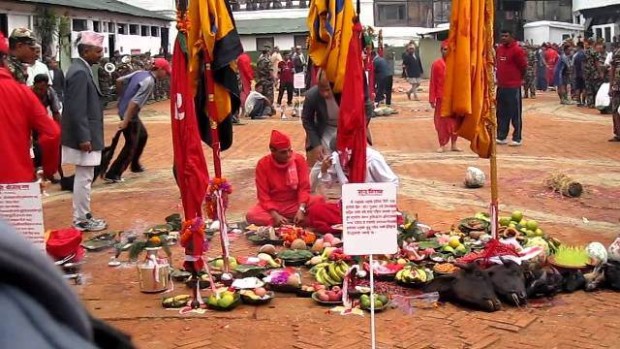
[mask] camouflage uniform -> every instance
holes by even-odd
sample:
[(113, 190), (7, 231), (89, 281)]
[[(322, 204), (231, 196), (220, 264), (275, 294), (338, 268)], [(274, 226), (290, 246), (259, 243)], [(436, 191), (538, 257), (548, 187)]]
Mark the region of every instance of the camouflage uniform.
[(611, 77), (614, 81), (610, 81), (610, 88), (611, 104), (613, 115), (613, 123), (614, 139), (620, 140), (620, 113), (617, 111), (620, 106), (620, 49), (616, 49), (613, 55), (611, 64), (615, 69), (615, 76)]
[(586, 105), (589, 107), (593, 107), (596, 94), (602, 82), (597, 68), (598, 64), (599, 56), (597, 52), (591, 47), (585, 51), (584, 73), (584, 77), (586, 84)]
[(260, 56), (257, 62), (257, 75), (256, 73), (257, 84), (260, 84), (262, 86), (263, 90), (262, 94), (269, 100), (271, 105), (273, 105), (274, 99), (274, 83), (272, 67), (271, 61), (269, 57), (270, 56), (262, 55)]
[(524, 98), (529, 98), (530, 93), (533, 99), (536, 95), (536, 71), (538, 60), (538, 56), (536, 52), (536, 49), (532, 47), (527, 48), (528, 59), (528, 63), (525, 76), (524, 83)]
[(28, 76), (26, 67), (23, 63), (13, 56), (8, 56), (8, 69), (16, 81), (23, 84), (26, 84)]

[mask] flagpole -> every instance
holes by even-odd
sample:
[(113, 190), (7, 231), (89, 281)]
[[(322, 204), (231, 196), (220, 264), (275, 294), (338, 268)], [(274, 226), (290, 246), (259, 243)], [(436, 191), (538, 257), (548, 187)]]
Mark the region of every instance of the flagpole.
[(488, 30), (486, 46), (487, 52), (487, 87), (488, 85), (487, 96), (489, 105), (488, 112), (488, 118), (487, 128), (490, 138), (490, 164), (491, 198), (490, 210), (491, 232), (492, 238), (498, 239), (498, 207), (499, 203), (497, 165), (497, 146), (496, 142), (497, 128), (496, 110), (495, 79), (494, 69), (495, 65), (494, 36), (494, 23), (495, 7), (494, 0), (486, 0), (486, 12), (488, 15), (486, 26)]
[[(217, 107), (215, 103), (214, 91), (215, 87), (212, 66), (212, 58), (207, 50), (203, 50), (206, 59), (205, 72), (207, 100), (208, 113), (210, 121), (211, 145), (213, 156), (214, 169), (216, 178), (222, 178), (221, 163), (221, 159), (220, 155), (221, 149), (218, 130), (218, 125), (215, 120), (217, 115)], [(220, 192), (217, 196), (218, 203), (215, 207), (216, 212), (220, 225), (220, 240), (222, 248), (222, 255), (224, 268), (223, 272), (228, 274), (230, 270), (229, 259), (229, 255), (227, 229), (227, 224), (224, 212), (225, 208), (222, 201), (222, 193)]]

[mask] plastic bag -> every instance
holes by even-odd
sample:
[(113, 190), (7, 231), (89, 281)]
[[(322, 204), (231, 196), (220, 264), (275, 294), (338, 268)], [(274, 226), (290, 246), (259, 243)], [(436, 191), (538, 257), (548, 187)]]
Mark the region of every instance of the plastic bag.
[(465, 180), (465, 186), (468, 188), (479, 188), (484, 186), (486, 178), (484, 172), (478, 168), (472, 167), (468, 167), (467, 170)]
[(596, 95), (595, 103), (595, 107), (600, 110), (603, 110), (609, 107), (611, 102), (610, 101), (609, 92), (610, 84), (608, 83), (603, 83), (599, 89), (599, 90)]

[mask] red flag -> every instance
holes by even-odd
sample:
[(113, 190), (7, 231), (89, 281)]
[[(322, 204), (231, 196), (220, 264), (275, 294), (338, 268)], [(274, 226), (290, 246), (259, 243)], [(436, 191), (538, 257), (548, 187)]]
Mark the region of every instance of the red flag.
[(190, 86), (188, 82), (188, 75), (187, 58), (182, 49), (178, 37), (174, 46), (173, 60), (173, 66), (170, 87), (172, 138), (173, 136), (174, 162), (178, 184), (180, 191), (186, 220), (190, 220), (203, 215), (201, 208), (205, 197), (209, 179), (208, 171), (203, 151), (196, 117), (193, 97), (190, 92)]
[(346, 65), (346, 74), (347, 78), (344, 83), (341, 98), (339, 119), (338, 123), (337, 144), (338, 151), (341, 155), (342, 164), (348, 173), (348, 178), (351, 183), (361, 183), (365, 182), (366, 172), (366, 148), (367, 144), (366, 133), (366, 125), (364, 91), (364, 70), (362, 65), (361, 36), (362, 27), (359, 22), (354, 24), (352, 40), (350, 42)]

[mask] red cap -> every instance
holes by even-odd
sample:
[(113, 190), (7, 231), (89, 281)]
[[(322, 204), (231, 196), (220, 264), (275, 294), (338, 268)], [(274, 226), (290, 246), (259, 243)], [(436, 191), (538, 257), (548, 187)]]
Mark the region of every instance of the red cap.
[(3, 53), (8, 54), (9, 48), (7, 40), (4, 34), (0, 31), (0, 53)]
[(442, 49), (447, 49), (449, 46), (449, 44), (447, 40), (443, 40), (445, 41), (442, 41), (441, 46)]
[(280, 150), (290, 148), (291, 146), (291, 142), (290, 138), (286, 135), (276, 130), (272, 130), (271, 137), (269, 145), (276, 150)]
[(171, 68), (169, 63), (166, 59), (162, 58), (155, 58), (152, 66), (158, 69), (162, 69), (166, 71), (170, 76), (171, 72)]
[(52, 231), (46, 243), (46, 249), (48, 254), (57, 260), (62, 259), (72, 254), (76, 254), (76, 259), (83, 257), (84, 252), (80, 245), (82, 241), (82, 233), (76, 229), (71, 228)]

